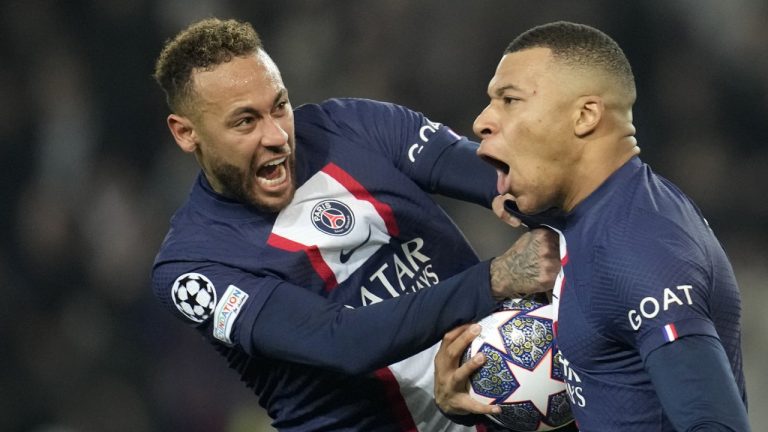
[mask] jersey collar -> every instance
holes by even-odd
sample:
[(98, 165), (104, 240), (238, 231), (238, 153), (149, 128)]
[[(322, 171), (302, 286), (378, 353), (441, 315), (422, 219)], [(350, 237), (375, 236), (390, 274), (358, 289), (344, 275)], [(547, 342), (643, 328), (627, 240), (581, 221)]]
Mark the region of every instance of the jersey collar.
[(644, 165), (638, 156), (634, 156), (612, 174), (593, 192), (566, 215), (567, 221), (569, 224), (577, 220), (593, 211), (600, 211), (599, 207), (611, 197), (622, 196), (627, 193), (631, 193), (631, 189), (626, 187), (640, 170), (642, 170)]

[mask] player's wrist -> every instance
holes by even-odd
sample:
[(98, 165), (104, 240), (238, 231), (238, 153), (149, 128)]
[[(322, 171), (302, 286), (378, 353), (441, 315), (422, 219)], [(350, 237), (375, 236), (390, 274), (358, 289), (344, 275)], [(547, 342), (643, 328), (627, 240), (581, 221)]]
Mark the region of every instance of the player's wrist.
[(523, 297), (524, 294), (519, 292), (513, 287), (512, 280), (510, 277), (510, 270), (504, 259), (498, 257), (492, 259), (490, 263), (490, 285), (492, 298), (497, 301), (502, 301), (509, 298), (518, 298)]

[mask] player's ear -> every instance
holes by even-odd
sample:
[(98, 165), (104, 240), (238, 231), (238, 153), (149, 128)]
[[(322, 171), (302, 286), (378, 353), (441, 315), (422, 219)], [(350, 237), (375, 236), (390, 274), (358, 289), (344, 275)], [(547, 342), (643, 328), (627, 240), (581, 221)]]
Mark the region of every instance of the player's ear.
[(593, 132), (604, 115), (605, 106), (602, 98), (598, 96), (583, 96), (578, 99), (577, 108), (574, 114), (574, 131), (575, 135), (581, 138)]
[(167, 119), (167, 124), (178, 146), (184, 151), (190, 153), (195, 151), (197, 147), (197, 142), (196, 135), (193, 123), (189, 118), (175, 114), (170, 114)]

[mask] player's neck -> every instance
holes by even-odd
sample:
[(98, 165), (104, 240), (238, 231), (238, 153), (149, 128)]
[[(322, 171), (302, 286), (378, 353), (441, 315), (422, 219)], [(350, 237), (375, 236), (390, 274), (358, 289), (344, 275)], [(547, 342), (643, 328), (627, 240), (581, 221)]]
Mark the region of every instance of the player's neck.
[(617, 143), (602, 145), (596, 142), (589, 151), (585, 153), (572, 179), (572, 186), (564, 199), (562, 208), (565, 212), (569, 212), (588, 197), (597, 189), (617, 170), (633, 157), (641, 153), (634, 137), (625, 137)]

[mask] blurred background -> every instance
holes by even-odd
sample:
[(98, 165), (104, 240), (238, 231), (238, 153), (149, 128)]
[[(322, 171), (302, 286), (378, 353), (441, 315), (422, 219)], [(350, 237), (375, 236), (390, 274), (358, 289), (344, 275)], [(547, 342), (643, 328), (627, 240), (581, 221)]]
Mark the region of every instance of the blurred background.
[[(626, 51), (637, 77), (639, 98), (634, 115), (643, 159), (697, 200), (731, 258), (743, 293), (743, 346), (753, 429), (768, 429), (768, 374), (762, 366), (768, 356), (768, 316), (761, 308), (768, 303), (768, 251), (768, 202), (764, 188), (768, 182), (768, 5), (764, 0), (610, 1), (575, 1), (447, 0), (326, 1), (138, 0), (1, 0), (0, 5), (0, 194), (0, 279), (4, 301), (0, 302), (0, 431), (255, 431), (270, 430), (256, 399), (193, 330), (160, 308), (151, 295), (148, 279), (153, 257), (164, 235), (172, 212), (185, 198), (197, 170), (194, 159), (178, 150), (166, 129), (164, 97), (151, 78), (154, 61), (164, 41), (194, 20), (209, 16), (249, 20), (261, 34), (268, 51), (280, 67), (294, 106), (338, 95), (397, 101), (470, 136), (473, 119), (486, 104), (486, 86), (505, 47), (517, 34), (534, 25), (561, 19), (592, 24), (614, 37)], [(441, 199), (484, 259), (505, 250), (519, 233), (505, 228), (484, 210)]]

